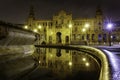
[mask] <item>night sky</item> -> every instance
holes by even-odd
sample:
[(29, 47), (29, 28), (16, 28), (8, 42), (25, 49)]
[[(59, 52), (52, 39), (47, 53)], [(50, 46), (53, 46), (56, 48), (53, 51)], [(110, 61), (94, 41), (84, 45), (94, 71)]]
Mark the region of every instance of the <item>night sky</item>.
[(24, 23), (27, 18), (29, 13), (29, 9), (31, 4), (34, 5), (35, 11), (35, 17), (38, 19), (52, 19), (52, 16), (59, 12), (60, 10), (64, 10), (68, 12), (68, 13), (72, 13), (73, 14), (73, 18), (88, 17), (93, 17), (95, 14), (96, 6), (100, 4), (103, 10), (104, 14), (105, 17), (115, 20), (120, 20), (120, 0), (0, 0), (0, 20), (1, 20), (14, 23)]

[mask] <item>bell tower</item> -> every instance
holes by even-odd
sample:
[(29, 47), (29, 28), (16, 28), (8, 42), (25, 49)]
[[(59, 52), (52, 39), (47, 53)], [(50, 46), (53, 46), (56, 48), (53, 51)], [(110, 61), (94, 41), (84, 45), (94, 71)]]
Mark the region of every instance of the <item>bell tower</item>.
[(95, 18), (95, 26), (96, 36), (96, 40), (100, 45), (103, 41), (103, 33), (104, 35), (103, 30), (103, 23), (104, 23), (103, 19), (104, 21), (103, 17), (103, 13), (101, 9), (101, 6), (97, 6)]
[(103, 29), (103, 13), (100, 6), (97, 6), (95, 18), (96, 22), (96, 26), (99, 31), (102, 31)]
[(33, 19), (34, 21), (35, 17), (34, 10), (34, 6), (32, 4), (30, 7), (29, 14), (29, 18)]
[(100, 6), (97, 6), (96, 13), (96, 18), (99, 14), (99, 16), (103, 15), (103, 13)]
[(26, 24), (30, 30), (33, 30), (34, 26), (35, 15), (34, 12), (34, 7), (35, 6), (31, 5), (29, 10), (29, 14)]

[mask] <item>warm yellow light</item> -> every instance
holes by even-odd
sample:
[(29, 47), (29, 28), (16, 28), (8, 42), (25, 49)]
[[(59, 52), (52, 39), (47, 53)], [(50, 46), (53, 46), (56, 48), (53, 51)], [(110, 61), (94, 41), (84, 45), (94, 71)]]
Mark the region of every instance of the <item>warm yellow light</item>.
[(86, 58), (81, 59), (84, 61), (86, 61)]
[(91, 65), (87, 62), (85, 63), (86, 67), (90, 66)]
[(69, 24), (69, 28), (72, 28), (72, 24)]
[(90, 24), (88, 23), (86, 23), (85, 26), (87, 28), (89, 28)]
[(38, 27), (40, 30), (42, 28), (40, 24)]
[(37, 29), (32, 30), (35, 32), (37, 32)]
[(41, 63), (41, 61), (38, 62)]
[(25, 29), (29, 29), (28, 28), (27, 24), (26, 26), (24, 26)]
[(87, 29), (83, 28), (82, 31), (85, 32), (86, 30)]
[(52, 53), (50, 56), (53, 57)]
[(69, 66), (72, 66), (72, 62), (69, 62)]

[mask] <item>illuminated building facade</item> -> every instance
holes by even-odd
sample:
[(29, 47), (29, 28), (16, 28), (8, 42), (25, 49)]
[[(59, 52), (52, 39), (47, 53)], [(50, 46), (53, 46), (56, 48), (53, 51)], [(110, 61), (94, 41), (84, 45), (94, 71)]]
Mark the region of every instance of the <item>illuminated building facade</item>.
[(72, 14), (69, 14), (62, 10), (56, 15), (54, 15), (52, 19), (48, 20), (39, 20), (35, 19), (33, 8), (31, 6), (29, 16), (25, 24), (26, 25), (25, 28), (28, 29), (35, 31), (33, 32), (38, 32), (40, 35), (40, 39), (39, 43), (45, 42), (47, 44), (94, 44), (92, 45), (99, 44), (105, 44), (109, 42), (108, 37), (109, 35), (107, 31), (105, 31), (104, 23), (104, 19), (103, 15), (102, 10), (98, 7), (93, 18), (83, 18), (73, 19)]

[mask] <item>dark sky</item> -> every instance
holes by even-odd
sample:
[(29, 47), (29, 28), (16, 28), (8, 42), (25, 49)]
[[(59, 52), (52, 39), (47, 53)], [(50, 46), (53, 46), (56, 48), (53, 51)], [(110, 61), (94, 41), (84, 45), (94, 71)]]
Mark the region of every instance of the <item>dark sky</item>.
[(64, 10), (68, 12), (68, 13), (72, 13), (74, 18), (81, 17), (90, 17), (94, 16), (96, 7), (100, 3), (103, 10), (105, 17), (106, 17), (116, 20), (120, 19), (120, 0), (0, 0), (0, 20), (1, 20), (14, 23), (24, 23), (24, 22), (28, 16), (29, 12), (29, 8), (31, 4), (33, 4), (35, 8), (35, 12), (36, 18), (41, 19), (51, 19), (53, 15), (54, 15), (60, 11), (60, 10)]

